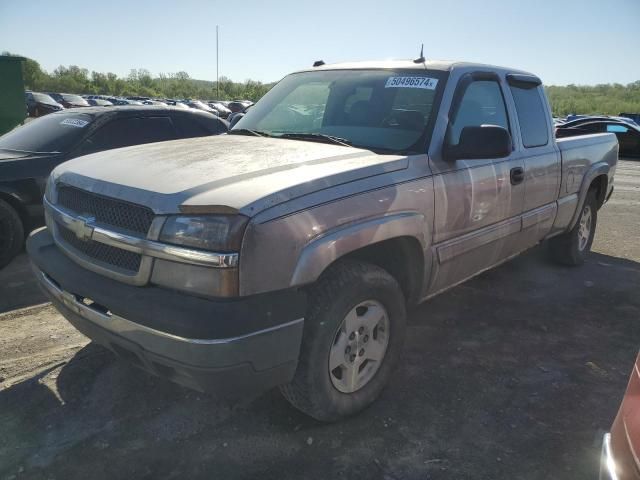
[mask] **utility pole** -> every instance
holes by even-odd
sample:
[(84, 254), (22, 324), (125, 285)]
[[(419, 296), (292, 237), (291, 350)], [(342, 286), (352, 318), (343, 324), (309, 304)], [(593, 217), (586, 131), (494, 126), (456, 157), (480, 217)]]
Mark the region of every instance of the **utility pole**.
[(217, 24), (216, 26), (216, 78), (217, 96), (216, 100), (220, 100), (219, 85), (219, 28)]

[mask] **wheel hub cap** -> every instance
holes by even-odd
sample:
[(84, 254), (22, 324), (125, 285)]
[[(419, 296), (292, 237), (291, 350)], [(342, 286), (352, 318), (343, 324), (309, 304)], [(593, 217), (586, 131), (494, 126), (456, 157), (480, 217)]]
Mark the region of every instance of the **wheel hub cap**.
[(584, 207), (581, 217), (578, 229), (578, 247), (580, 251), (584, 250), (588, 244), (591, 233), (592, 220), (592, 216), (591, 207), (588, 205)]
[(364, 387), (374, 376), (381, 365), (387, 350), (389, 335), (389, 318), (386, 310), (379, 302), (372, 300), (367, 300), (353, 307), (343, 320), (336, 333), (329, 357), (329, 372), (331, 380), (335, 388), (344, 393), (352, 393)]

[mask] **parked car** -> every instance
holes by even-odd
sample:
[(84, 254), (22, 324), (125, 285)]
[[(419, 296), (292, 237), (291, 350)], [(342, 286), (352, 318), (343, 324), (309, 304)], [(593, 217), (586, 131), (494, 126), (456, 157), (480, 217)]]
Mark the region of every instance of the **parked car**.
[(584, 124), (599, 121), (605, 121), (603, 122), (611, 121), (615, 121), (622, 122), (636, 126), (633, 120), (621, 117), (617, 117), (600, 115), (597, 116), (587, 116), (583, 117), (570, 121), (564, 122), (563, 126), (567, 128), (570, 127), (575, 127)]
[(46, 180), (52, 169), (63, 162), (76, 157), (104, 150), (139, 144), (169, 140), (213, 135), (224, 133), (229, 129), (226, 122), (213, 115), (193, 110), (184, 110), (166, 107), (151, 106), (147, 107), (115, 107), (111, 108), (93, 107), (77, 110), (66, 110), (35, 120), (0, 137), (0, 233), (0, 268), (7, 264), (22, 248), (25, 233), (42, 224), (42, 197)]
[(44, 193), (48, 227), (33, 234), (26, 245), (39, 281), (58, 310), (85, 335), (149, 371), (195, 389), (245, 394), (277, 386), (295, 407), (321, 421), (334, 421), (359, 412), (377, 398), (390, 377), (403, 345), (407, 307), (433, 296), (548, 239), (552, 258), (566, 265), (579, 265), (585, 260), (593, 241), (599, 209), (611, 195), (617, 156), (617, 139), (611, 134), (555, 140), (551, 115), (540, 78), (517, 70), (467, 63), (401, 61), (322, 66), (284, 77), (226, 135), (98, 153), (56, 167)]
[(49, 96), (62, 105), (66, 108), (86, 107), (90, 106), (88, 102), (85, 99), (78, 95), (73, 94), (61, 93), (48, 93)]
[(238, 101), (231, 101), (227, 106), (228, 109), (233, 113), (242, 113), (248, 105), (244, 103), (242, 103)]
[(167, 104), (161, 101), (155, 100), (143, 100), (141, 103), (145, 105), (153, 105), (166, 106)]
[(191, 100), (186, 103), (189, 107), (200, 110), (215, 114), (217, 114), (217, 110), (215, 110), (208, 105), (201, 101), (197, 100)]
[(128, 99), (120, 99), (118, 105), (124, 106), (129, 105), (138, 106), (145, 105), (141, 102), (143, 101)]
[(30, 117), (39, 117), (54, 112), (59, 111), (64, 109), (63, 105), (57, 102), (50, 96), (43, 93), (27, 91), (25, 94), (25, 99), (29, 118)]
[(99, 98), (90, 98), (86, 101), (92, 106), (111, 106), (114, 104), (113, 103), (103, 99)]
[(229, 122), (231, 127), (232, 127), (246, 114), (243, 112), (234, 112), (230, 114), (229, 114), (227, 118)]
[(121, 106), (134, 105), (139, 106), (143, 105), (143, 103), (139, 101), (135, 100), (132, 100), (119, 97), (110, 97), (106, 99), (114, 105)]
[(222, 118), (226, 118), (231, 114), (231, 110), (229, 109), (223, 104), (219, 102), (209, 102), (208, 105), (217, 112), (218, 116)]
[(565, 120), (568, 122), (581, 118), (587, 117), (589, 115), (573, 114), (568, 114)]
[(608, 132), (609, 133), (614, 133), (618, 139), (620, 155), (627, 156), (640, 156), (640, 128), (630, 123), (609, 119), (598, 120), (581, 123), (572, 126), (568, 124), (556, 127), (556, 136), (559, 138)]
[(637, 124), (640, 125), (640, 113), (620, 113), (619, 116), (622, 117), (628, 118), (632, 120)]
[(604, 435), (600, 467), (600, 480), (640, 480), (640, 354), (633, 368), (623, 400), (609, 433)]

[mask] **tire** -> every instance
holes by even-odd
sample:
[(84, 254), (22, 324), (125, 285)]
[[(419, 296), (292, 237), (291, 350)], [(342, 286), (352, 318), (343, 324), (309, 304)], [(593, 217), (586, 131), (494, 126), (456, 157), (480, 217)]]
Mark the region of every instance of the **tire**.
[(549, 244), (551, 257), (554, 261), (560, 264), (572, 266), (577, 266), (583, 264), (591, 248), (594, 239), (597, 222), (597, 216), (598, 206), (595, 191), (590, 189), (586, 198), (576, 225), (568, 232), (551, 239)]
[[(388, 272), (372, 264), (348, 260), (338, 262), (327, 270), (311, 289), (298, 365), (293, 380), (288, 384), (280, 387), (282, 394), (295, 407), (315, 419), (326, 422), (333, 422), (358, 413), (376, 400), (387, 382), (403, 348), (406, 319), (405, 299), (399, 284)], [(330, 371), (336, 360), (343, 363)], [(356, 372), (353, 376), (346, 372)]]
[(3, 200), (0, 199), (0, 268), (6, 266), (22, 249), (24, 242), (24, 227), (20, 217), (13, 207)]

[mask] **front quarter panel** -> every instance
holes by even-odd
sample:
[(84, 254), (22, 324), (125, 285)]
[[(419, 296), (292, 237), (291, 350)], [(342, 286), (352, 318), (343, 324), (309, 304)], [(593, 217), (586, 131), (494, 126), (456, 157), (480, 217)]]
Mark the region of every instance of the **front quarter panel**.
[[(257, 216), (248, 225), (243, 242), (240, 258), (240, 296), (249, 295), (299, 286), (311, 283), (336, 259), (356, 249), (398, 236), (413, 236), (419, 241), (425, 252), (429, 251), (433, 218), (433, 188), (432, 179), (429, 175), (426, 154), (414, 157), (414, 168), (410, 167), (401, 177), (390, 175), (390, 185), (340, 198), (333, 198), (330, 189), (326, 193), (326, 202), (316, 206), (276, 218), (269, 218), (269, 211)], [(425, 260), (425, 267), (431, 264)], [(418, 170), (423, 175), (416, 175)]]

